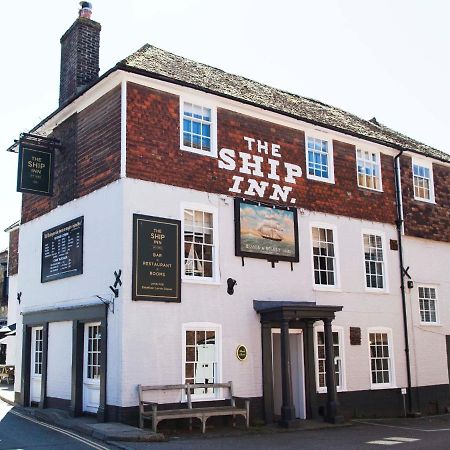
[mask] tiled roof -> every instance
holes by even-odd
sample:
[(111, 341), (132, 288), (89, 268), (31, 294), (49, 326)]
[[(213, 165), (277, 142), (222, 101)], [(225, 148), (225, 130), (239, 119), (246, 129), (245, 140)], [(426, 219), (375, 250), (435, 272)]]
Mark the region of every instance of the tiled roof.
[(186, 85), (212, 93), (254, 105), (311, 123), (365, 139), (401, 149), (408, 150), (450, 163), (450, 155), (399, 133), (379, 123), (375, 119), (365, 120), (340, 109), (315, 100), (286, 92), (240, 76), (228, 73), (216, 68), (181, 57), (147, 44), (117, 64), (118, 68), (142, 73), (148, 76)]

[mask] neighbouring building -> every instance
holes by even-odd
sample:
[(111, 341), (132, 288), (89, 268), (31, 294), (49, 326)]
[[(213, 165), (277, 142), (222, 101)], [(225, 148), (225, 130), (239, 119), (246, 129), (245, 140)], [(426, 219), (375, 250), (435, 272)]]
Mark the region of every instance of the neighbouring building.
[[(331, 423), (345, 417), (401, 415), (405, 399), (408, 412), (437, 413), (449, 407), (450, 300), (450, 155), (391, 130), (374, 119), (365, 120), (324, 103), (294, 95), (146, 45), (98, 77), (100, 24), (90, 19), (89, 5), (84, 5), (79, 17), (62, 37), (60, 107), (29, 132), (38, 147), (50, 141), (54, 147), (54, 178), (52, 195), (23, 194), (21, 223), (11, 236), (9, 271), (15, 304), (17, 329), (16, 400), (22, 404), (64, 408), (76, 415), (90, 411), (101, 419), (137, 423), (137, 384), (154, 385), (233, 380), (236, 396), (251, 399), (251, 417), (271, 422), (280, 418), (286, 426), (296, 419), (324, 417)], [(194, 392), (195, 401), (221, 401), (221, 392), (208, 389)], [(179, 404), (180, 395), (159, 394), (159, 402)]]

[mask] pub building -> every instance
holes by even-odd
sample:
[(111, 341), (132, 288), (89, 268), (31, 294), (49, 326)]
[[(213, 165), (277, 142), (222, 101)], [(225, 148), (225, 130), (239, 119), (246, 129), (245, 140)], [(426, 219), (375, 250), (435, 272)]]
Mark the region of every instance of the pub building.
[[(61, 39), (60, 106), (9, 149), (20, 153), (18, 188), (23, 192), (21, 219), (9, 253), (14, 264), (9, 299), (16, 311), (16, 400), (19, 404), (63, 408), (75, 415), (96, 414), (99, 420), (138, 423), (138, 385), (233, 382), (235, 396), (250, 399), (250, 421), (279, 422), (287, 427), (309, 417), (338, 423), (346, 418), (441, 413), (449, 406), (450, 329), (448, 264), (450, 253), (450, 155), (391, 130), (374, 119), (365, 120), (339, 109), (183, 58), (147, 44), (99, 76), (100, 24), (91, 19), (91, 4), (82, 1), (79, 16)], [(195, 389), (192, 399), (214, 405), (224, 400), (222, 389)], [(184, 400), (181, 392), (156, 392), (155, 401), (176, 407)]]

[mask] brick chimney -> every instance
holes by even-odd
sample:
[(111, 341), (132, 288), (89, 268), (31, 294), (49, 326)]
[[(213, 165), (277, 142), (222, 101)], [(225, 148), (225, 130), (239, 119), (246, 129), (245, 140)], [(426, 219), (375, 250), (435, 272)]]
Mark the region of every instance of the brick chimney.
[(92, 4), (81, 0), (80, 5), (79, 16), (76, 20), (61, 38), (61, 57), (60, 88), (59, 105), (61, 106), (98, 78), (99, 68), (99, 53), (101, 25), (90, 19), (92, 12)]

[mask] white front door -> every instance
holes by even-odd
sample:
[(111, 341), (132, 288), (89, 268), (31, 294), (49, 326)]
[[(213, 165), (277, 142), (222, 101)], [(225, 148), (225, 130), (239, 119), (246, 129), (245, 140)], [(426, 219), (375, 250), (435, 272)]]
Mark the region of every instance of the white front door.
[(33, 327), (31, 331), (31, 354), (30, 377), (30, 402), (34, 402), (39, 403), (41, 398), (42, 367), (43, 355), (43, 327)]
[(100, 402), (100, 347), (101, 343), (100, 322), (94, 323), (86, 323), (84, 333), (84, 354), (83, 377), (83, 412), (97, 413)]
[[(306, 419), (305, 402), (304, 365), (303, 346), (303, 338), (301, 330), (291, 329), (289, 333), (291, 368), (291, 374), (293, 401), (294, 402), (296, 418)], [(272, 329), (272, 356), (273, 378), (274, 412), (277, 415), (281, 415), (282, 397), (281, 372), (281, 338), (279, 329)]]

